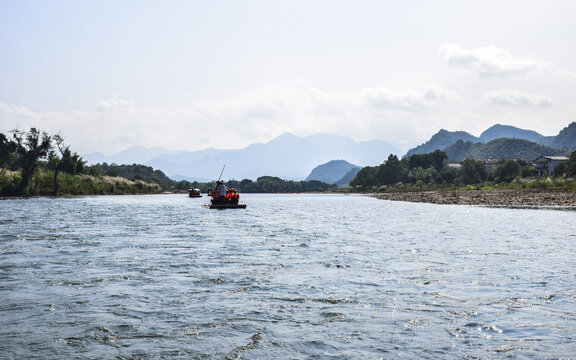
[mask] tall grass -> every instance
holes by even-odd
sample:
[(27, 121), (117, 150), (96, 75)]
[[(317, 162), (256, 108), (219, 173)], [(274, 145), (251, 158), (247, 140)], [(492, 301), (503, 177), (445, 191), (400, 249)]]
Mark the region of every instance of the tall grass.
[[(162, 190), (158, 184), (152, 183), (147, 183), (141, 180), (134, 181), (119, 177), (82, 175), (72, 175), (63, 173), (58, 175), (57, 179), (58, 183), (58, 195), (68, 196), (69, 195), (110, 195), (133, 194), (153, 194), (160, 193)], [(44, 196), (55, 195), (54, 173), (50, 171), (39, 171), (33, 178), (28, 189), (28, 195), (33, 196)], [(0, 168), (0, 195), (6, 196), (11, 195), (13, 190), (20, 181), (21, 177), (20, 173), (6, 170)]]

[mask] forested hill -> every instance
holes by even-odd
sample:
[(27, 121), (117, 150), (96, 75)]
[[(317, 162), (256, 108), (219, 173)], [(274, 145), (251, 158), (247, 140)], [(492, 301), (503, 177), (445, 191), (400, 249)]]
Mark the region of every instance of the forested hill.
[(479, 141), (480, 139), (466, 132), (462, 131), (451, 132), (444, 129), (441, 129), (439, 132), (432, 136), (430, 140), (425, 143), (418, 146), (408, 151), (405, 157), (408, 158), (412, 155), (417, 154), (425, 154), (430, 153), (436, 150), (442, 150), (456, 143), (457, 141), (470, 142), (474, 143)]
[[(522, 129), (511, 126), (497, 124), (484, 131), (479, 138), (462, 131), (451, 132), (443, 129), (434, 135), (426, 142), (408, 151), (405, 157), (407, 158), (415, 154), (423, 154), (438, 150), (445, 151), (451, 160), (464, 159), (472, 154), (477, 158), (483, 157), (487, 154), (499, 154), (499, 158), (524, 158), (538, 152), (538, 156), (543, 154), (550, 155), (560, 154), (565, 156), (576, 149), (576, 122), (572, 122), (555, 136), (544, 136), (534, 131)], [(512, 148), (507, 149), (502, 147), (502, 143)], [(530, 145), (525, 142), (512, 140), (524, 140), (534, 145)], [(511, 140), (506, 143), (503, 139)], [(497, 140), (503, 140), (493, 144)]]
[(556, 136), (549, 139), (547, 143), (549, 146), (560, 149), (576, 150), (576, 122), (573, 122), (565, 128)]
[(526, 140), (518, 139), (502, 138), (493, 140), (485, 144), (459, 141), (444, 150), (448, 157), (448, 159), (461, 162), (467, 159), (486, 159), (490, 158), (499, 159), (515, 159), (531, 161), (544, 154), (549, 155), (568, 155), (569, 153), (564, 150), (555, 149), (547, 146), (541, 145)]
[[(309, 176), (305, 179), (308, 181), (317, 180), (329, 184), (339, 184), (345, 182), (344, 186), (352, 179), (361, 168), (344, 160), (334, 160), (327, 163), (320, 165), (313, 169)], [(348, 175), (349, 179), (346, 181), (343, 179)]]

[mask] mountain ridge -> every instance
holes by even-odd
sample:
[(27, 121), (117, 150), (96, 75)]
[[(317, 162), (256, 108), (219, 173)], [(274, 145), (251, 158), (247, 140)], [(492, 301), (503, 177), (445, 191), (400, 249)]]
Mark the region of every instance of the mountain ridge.
[[(508, 125), (495, 124), (483, 132), (480, 137), (476, 137), (466, 132), (460, 131), (449, 131), (442, 129), (435, 134), (427, 141), (409, 150), (404, 157), (409, 157), (415, 154), (423, 154), (432, 152), (436, 150), (448, 150), (452, 154), (458, 151), (454, 149), (459, 149), (463, 150), (467, 143), (478, 144), (487, 144), (494, 140), (506, 138), (524, 140), (532, 142), (538, 145), (549, 147), (555, 150), (570, 151), (576, 150), (576, 122), (572, 122), (555, 136), (544, 136), (532, 130), (523, 129)], [(455, 147), (450, 149), (453, 145)]]
[[(237, 150), (221, 150), (212, 148), (196, 151), (173, 151), (160, 147), (151, 148), (133, 147), (114, 155), (107, 156), (100, 153), (90, 154), (84, 158), (90, 163), (102, 162), (121, 164), (140, 163), (160, 170), (172, 178), (203, 182), (216, 179), (225, 164), (224, 179), (255, 179), (261, 176), (274, 176), (289, 180), (303, 180), (311, 175), (316, 168), (338, 158), (359, 167), (380, 165), (391, 154), (398, 154), (397, 149), (389, 143), (381, 140), (374, 140), (358, 142), (349, 137), (322, 133), (301, 137), (288, 133), (284, 133), (265, 143), (255, 143)], [(463, 157), (495, 157), (496, 153), (508, 158), (517, 157), (513, 151), (520, 151), (521, 156), (528, 157), (539, 152), (547, 152), (547, 155), (566, 154), (571, 150), (576, 150), (576, 122), (572, 122), (555, 136), (544, 136), (532, 130), (527, 130), (508, 125), (495, 124), (487, 129), (478, 137), (464, 131), (449, 131), (442, 128), (427, 141), (409, 150), (404, 157), (408, 157), (414, 154), (430, 153), (438, 149), (447, 152), (450, 159), (457, 160)], [(516, 141), (491, 143), (503, 138), (530, 141), (533, 145)], [(516, 147), (507, 152), (501, 150), (507, 146)]]
[[(242, 149), (232, 150), (209, 149), (190, 152), (183, 151), (177, 152), (166, 152), (144, 162), (143, 165), (151, 166), (162, 171), (171, 177), (199, 180), (216, 179), (225, 164), (224, 179), (255, 179), (261, 176), (274, 176), (291, 180), (304, 180), (317, 165), (336, 159), (344, 159), (349, 162), (363, 166), (376, 165), (382, 162), (389, 154), (399, 152), (394, 146), (382, 140), (358, 141), (346, 136), (322, 133), (301, 137), (288, 133), (284, 133), (266, 143), (254, 143)], [(115, 162), (114, 155), (107, 158), (98, 157), (99, 162)], [(89, 162), (94, 163), (94, 157), (90, 155), (84, 158)]]
[(543, 154), (554, 156), (555, 155), (563, 155), (567, 154), (564, 150), (556, 149), (527, 140), (515, 138), (498, 138), (486, 143), (480, 143), (464, 142), (460, 141), (443, 150), (447, 155), (450, 160), (461, 162), (468, 158), (475, 159), (486, 159), (490, 158), (497, 159), (515, 159), (531, 161)]

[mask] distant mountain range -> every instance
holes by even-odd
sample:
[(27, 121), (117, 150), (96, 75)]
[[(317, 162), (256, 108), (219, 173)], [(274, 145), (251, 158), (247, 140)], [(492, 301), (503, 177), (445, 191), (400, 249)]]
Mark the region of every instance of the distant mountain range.
[[(110, 156), (99, 153), (89, 154), (83, 158), (89, 163), (142, 164), (162, 171), (172, 179), (205, 182), (215, 180), (225, 165), (223, 179), (256, 179), (261, 176), (274, 176), (289, 180), (315, 180), (340, 185), (347, 184), (363, 166), (374, 166), (382, 164), (390, 154), (398, 154), (398, 150), (386, 141), (375, 140), (364, 142), (357, 142), (349, 137), (326, 134), (318, 134), (306, 137), (300, 137), (286, 133), (266, 143), (253, 144), (238, 150), (220, 150), (212, 148), (199, 151), (172, 151), (159, 147), (152, 148), (134, 147)], [(554, 136), (544, 136), (534, 131), (498, 124), (489, 128), (478, 137), (463, 131), (452, 132), (442, 129), (426, 142), (408, 151), (405, 157), (433, 152), (438, 149), (446, 152), (450, 160), (462, 161), (467, 158), (516, 158), (530, 161), (541, 155), (567, 155), (576, 150), (576, 122), (573, 122)]]
[(443, 129), (434, 135), (426, 142), (408, 151), (405, 158), (415, 154), (423, 154), (432, 152), (438, 149), (446, 152), (450, 160), (462, 161), (467, 158), (514, 158), (526, 160), (532, 160), (541, 155), (566, 155), (576, 150), (576, 122), (573, 122), (554, 136), (544, 136), (534, 131), (522, 129), (511, 126), (497, 124), (484, 131), (478, 138), (466, 132), (459, 131), (451, 132)]
[(181, 151), (172, 151), (161, 148), (148, 148), (134, 147), (114, 155), (107, 156), (100, 153), (90, 154), (83, 158), (90, 164), (101, 163), (131, 164), (138, 163), (161, 170), (171, 178), (176, 180), (209, 181), (216, 179), (225, 165), (223, 179), (256, 179), (261, 176), (276, 176), (284, 179), (303, 180), (320, 164), (324, 164), (335, 159), (343, 159), (358, 166), (374, 166), (382, 163), (390, 153), (398, 153), (397, 149), (386, 141), (377, 140), (358, 142), (349, 137), (326, 134), (318, 134), (306, 137), (300, 137), (286, 133), (264, 144), (253, 144), (238, 150), (220, 150), (212, 148), (195, 152)]

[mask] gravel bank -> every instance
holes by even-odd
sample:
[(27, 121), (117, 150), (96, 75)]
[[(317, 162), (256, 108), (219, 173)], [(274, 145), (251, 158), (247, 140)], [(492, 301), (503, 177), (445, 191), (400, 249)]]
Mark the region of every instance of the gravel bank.
[(435, 191), (413, 192), (396, 192), (375, 194), (374, 196), (380, 199), (396, 201), (419, 202), (423, 203), (444, 204), (479, 205), (488, 206), (521, 207), (546, 207), (563, 208), (576, 210), (576, 191), (532, 190), (521, 191), (513, 190), (456, 190), (454, 191)]

